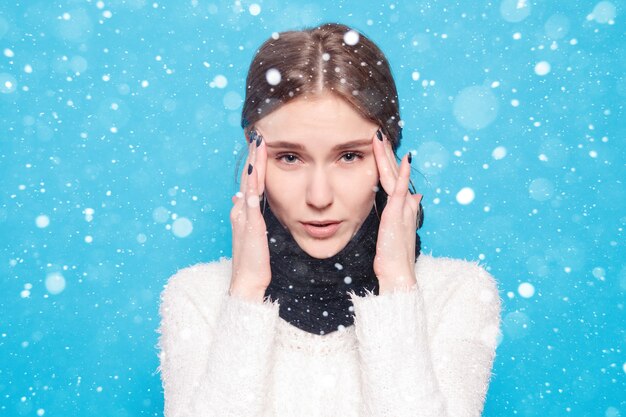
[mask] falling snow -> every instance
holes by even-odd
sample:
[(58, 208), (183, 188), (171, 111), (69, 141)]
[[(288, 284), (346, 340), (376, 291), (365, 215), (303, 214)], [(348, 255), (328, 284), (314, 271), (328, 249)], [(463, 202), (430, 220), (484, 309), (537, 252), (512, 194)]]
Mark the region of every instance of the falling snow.
[[(498, 0), (487, 5), (479, 2), (403, 2), (356, 5), (327, 0), (316, 2), (207, 2), (193, 0), (177, 3), (150, 1), (61, 0), (56, 2), (4, 2), (0, 9), (0, 176), (2, 183), (0, 222), (3, 307), (0, 342), (6, 360), (0, 368), (0, 415), (142, 415), (162, 415), (163, 405), (155, 348), (158, 298), (167, 277), (180, 267), (231, 256), (230, 197), (237, 192), (247, 150), (241, 127), (241, 113), (246, 95), (246, 71), (258, 46), (266, 39), (279, 40), (281, 31), (338, 20), (355, 28), (340, 35), (345, 48), (362, 52), (364, 34), (382, 46), (397, 83), (401, 115), (402, 137), (398, 155), (413, 152), (411, 180), (423, 198), (424, 226), (420, 231), (423, 253), (478, 261), (497, 278), (499, 293), (481, 292), (475, 302), (488, 305), (497, 297), (503, 298), (502, 332), (488, 327), (477, 332), (477, 343), (498, 337), (498, 348), (484, 416), (584, 415), (625, 416), (626, 367), (623, 326), (626, 274), (624, 245), (625, 157), (624, 6), (615, 0), (571, 3)], [(271, 88), (288, 85), (290, 73), (270, 63), (259, 73)], [(321, 59), (334, 71), (338, 50), (321, 50)], [(347, 264), (335, 266), (346, 286), (353, 282)], [(331, 388), (342, 381), (329, 374), (319, 384)], [(369, 93), (366, 86), (351, 93), (358, 97)]]
[(356, 45), (359, 41), (360, 37), (358, 32), (354, 30), (348, 30), (344, 35), (344, 40), (345, 44), (352, 46)]
[(282, 76), (281, 78), (281, 74), (278, 69), (272, 68), (266, 72), (266, 79), (269, 85), (277, 85), (281, 82)]

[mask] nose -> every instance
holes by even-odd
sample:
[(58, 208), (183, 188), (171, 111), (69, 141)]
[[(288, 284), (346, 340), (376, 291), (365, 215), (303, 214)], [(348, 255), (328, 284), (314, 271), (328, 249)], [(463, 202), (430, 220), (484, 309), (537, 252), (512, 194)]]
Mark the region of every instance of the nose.
[(311, 175), (308, 181), (306, 193), (306, 201), (308, 205), (317, 209), (320, 210), (327, 208), (333, 203), (334, 194), (333, 189), (327, 174), (324, 169), (321, 167), (314, 170)]

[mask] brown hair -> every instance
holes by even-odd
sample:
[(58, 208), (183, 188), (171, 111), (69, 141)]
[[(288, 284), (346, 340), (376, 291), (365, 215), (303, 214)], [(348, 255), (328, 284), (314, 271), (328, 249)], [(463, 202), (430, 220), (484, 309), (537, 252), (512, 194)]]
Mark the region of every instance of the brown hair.
[[(387, 60), (382, 51), (367, 37), (343, 24), (327, 23), (319, 26), (298, 31), (287, 31), (276, 34), (261, 45), (250, 66), (246, 82), (246, 96), (242, 112), (241, 125), (246, 131), (259, 120), (281, 106), (299, 97), (318, 94), (324, 91), (331, 91), (346, 101), (366, 119), (380, 126), (383, 132), (390, 140), (395, 153), (400, 144), (402, 130), (396, 86)], [(270, 69), (278, 71), (281, 80), (275, 85), (270, 84), (266, 74)]]

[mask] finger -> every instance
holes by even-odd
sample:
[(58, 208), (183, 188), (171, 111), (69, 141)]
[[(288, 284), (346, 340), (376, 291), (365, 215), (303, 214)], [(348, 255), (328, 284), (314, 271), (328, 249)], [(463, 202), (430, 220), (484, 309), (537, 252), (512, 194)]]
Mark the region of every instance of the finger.
[(390, 196), (395, 188), (395, 182), (399, 175), (399, 166), (397, 161), (390, 141), (388, 137), (383, 134), (384, 141), (383, 142), (385, 153), (392, 176), (393, 181), (387, 194)]
[(423, 197), (421, 194), (416, 194), (414, 195), (410, 195), (411, 197), (411, 199), (414, 204), (412, 205), (415, 210), (419, 209), (421, 201)]
[(414, 205), (415, 213), (415, 228), (419, 228), (420, 221), (422, 216), (422, 201), (423, 195), (419, 194), (416, 194), (412, 196), (415, 203)]
[(398, 163), (395, 156), (391, 142), (387, 136), (383, 134), (381, 129), (379, 129), (383, 138), (382, 142), (384, 145), (385, 154), (388, 159), (390, 166), (395, 178), (397, 178), (399, 174), (399, 168)]
[(374, 154), (378, 170), (380, 182), (385, 192), (389, 195), (391, 195), (395, 186), (395, 178), (396, 176), (390, 163), (385, 148), (384, 139), (385, 141), (384, 135), (380, 135), (383, 137), (383, 141), (379, 140), (376, 134), (373, 139), (373, 146)]
[(409, 198), (405, 198), (406, 203), (413, 213), (415, 214), (414, 217), (417, 218), (419, 214), (420, 203), (421, 197), (417, 197), (417, 196), (410, 193), (410, 190), (405, 196)]
[(249, 211), (254, 210), (258, 211), (260, 204), (260, 200), (258, 192), (257, 193), (258, 187), (257, 182), (258, 182), (256, 173), (253, 168), (253, 170), (250, 176), (248, 191), (245, 196), (246, 206)]
[(244, 165), (241, 173), (240, 188), (239, 192), (240, 192), (242, 196), (245, 195), (248, 181), (248, 170), (251, 163), (253, 154), (252, 153), (252, 144), (248, 141), (248, 154)]
[(257, 143), (255, 166), (257, 174), (257, 178), (258, 194), (260, 195), (264, 193), (265, 187), (265, 175), (267, 164), (267, 149), (265, 146), (265, 139), (262, 134), (259, 133), (259, 139)]
[(235, 195), (231, 197), (231, 199), (234, 205), (235, 204), (242, 200), (243, 195), (239, 190)]
[(399, 199), (410, 195), (408, 188), (409, 181), (410, 177), (410, 170), (409, 153), (406, 154), (401, 161), (399, 175), (396, 181), (394, 190), (393, 195)]
[(240, 185), (239, 191), (232, 197), (233, 204), (233, 208), (231, 210), (231, 222), (238, 222), (245, 219), (245, 215), (246, 211), (244, 208), (245, 192), (247, 187), (248, 181), (248, 175), (247, 173), (251, 158), (252, 157), (251, 146), (249, 136), (245, 138), (248, 140), (248, 154), (242, 170), (241, 172)]
[(399, 174), (399, 167), (394, 153), (392, 147), (391, 143), (387, 137), (385, 135), (385, 140), (384, 142), (386, 154), (393, 172), (394, 174), (394, 178), (397, 178)]
[(424, 219), (424, 216), (423, 207), (421, 203), (422, 202), (422, 198), (421, 197), (418, 201), (418, 210), (416, 215), (417, 221), (417, 227), (420, 228), (422, 227)]
[(248, 179), (245, 196), (246, 206), (248, 209), (248, 213), (250, 210), (254, 210), (258, 211), (259, 204), (258, 182), (258, 178), (256, 164), (256, 140), (251, 145), (252, 149), (251, 151), (252, 155), (251, 162), (248, 167), (247, 173)]

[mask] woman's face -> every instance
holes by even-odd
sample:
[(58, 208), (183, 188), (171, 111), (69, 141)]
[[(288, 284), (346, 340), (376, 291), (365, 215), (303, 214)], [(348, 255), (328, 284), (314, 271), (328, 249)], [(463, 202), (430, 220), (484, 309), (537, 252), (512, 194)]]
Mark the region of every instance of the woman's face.
[[(331, 93), (325, 93), (312, 97), (295, 99), (254, 124), (264, 139), (267, 151), (267, 164), (265, 176), (265, 195), (277, 218), (287, 228), (301, 248), (311, 256), (320, 259), (333, 256), (345, 247), (367, 217), (373, 205), (378, 177), (378, 171), (373, 152), (372, 141), (379, 126), (361, 117), (346, 101)], [(326, 227), (307, 226), (308, 222), (339, 222)]]

